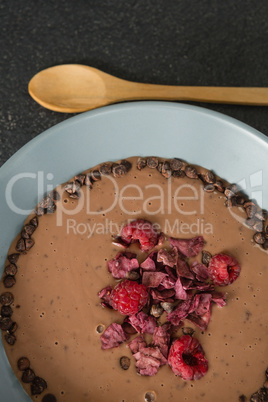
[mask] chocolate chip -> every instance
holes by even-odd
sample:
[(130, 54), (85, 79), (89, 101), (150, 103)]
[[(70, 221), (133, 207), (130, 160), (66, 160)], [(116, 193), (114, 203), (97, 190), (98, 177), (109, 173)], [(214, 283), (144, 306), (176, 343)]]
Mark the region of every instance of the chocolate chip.
[(210, 261), (212, 257), (211, 253), (205, 250), (203, 250), (202, 253), (202, 263), (207, 266), (208, 266)]
[(38, 395), (42, 393), (47, 387), (47, 383), (46, 382), (43, 378), (36, 376), (34, 379), (32, 384), (31, 385), (31, 394), (34, 395)]
[(159, 160), (155, 157), (149, 157), (147, 160), (147, 165), (149, 168), (153, 168), (152, 169), (157, 167), (159, 162)]
[(225, 191), (225, 187), (224, 184), (221, 180), (217, 180), (214, 184), (217, 190), (218, 191), (222, 193), (226, 192)]
[(120, 359), (120, 365), (123, 370), (128, 370), (130, 366), (130, 361), (129, 357), (125, 356), (122, 356)]
[(126, 169), (127, 173), (128, 172), (131, 170), (132, 166), (132, 164), (127, 160), (122, 160), (121, 163), (121, 165), (124, 165)]
[(264, 234), (259, 232), (258, 232), (256, 233), (255, 233), (253, 237), (254, 241), (258, 244), (264, 244), (266, 239)]
[(42, 402), (57, 402), (57, 401), (56, 397), (52, 394), (47, 394), (42, 398)]
[(137, 162), (137, 169), (140, 170), (144, 169), (147, 165), (147, 160), (143, 158), (139, 158)]
[(30, 362), (28, 358), (26, 357), (22, 357), (18, 359), (17, 366), (20, 371), (23, 371), (29, 368), (30, 368)]
[(12, 304), (14, 300), (14, 297), (12, 293), (10, 292), (5, 292), (0, 295), (0, 304), (2, 304), (4, 306), (8, 306)]
[(93, 181), (97, 181), (101, 180), (101, 172), (100, 174), (99, 170), (93, 170), (91, 173), (91, 177)]
[(3, 282), (3, 283), (6, 288), (10, 288), (14, 286), (16, 282), (15, 277), (10, 275), (8, 275), (4, 277)]
[(6, 342), (10, 345), (13, 346), (15, 344), (16, 340), (16, 336), (13, 334), (6, 334), (5, 337)]
[(31, 239), (25, 239), (25, 247), (26, 251), (28, 251), (33, 247), (35, 243), (33, 239), (29, 238)]
[(34, 226), (36, 228), (37, 228), (39, 223), (38, 218), (36, 215), (35, 217), (30, 220), (30, 224)]
[(189, 327), (182, 327), (182, 331), (184, 335), (188, 335), (192, 336), (194, 333), (195, 332), (193, 328)]
[(13, 309), (9, 306), (2, 306), (1, 311), (1, 316), (4, 317), (11, 317), (13, 313)]
[(9, 330), (11, 328), (12, 324), (12, 320), (8, 317), (1, 317), (0, 320), (0, 329), (3, 330)]
[(12, 264), (16, 264), (19, 258), (20, 254), (18, 253), (15, 253), (8, 255), (8, 257), (7, 257), (10, 263)]
[(162, 307), (158, 304), (154, 305), (152, 305), (150, 312), (151, 315), (157, 318), (158, 318), (162, 315), (164, 311), (163, 307)]
[(174, 158), (170, 160), (170, 167), (173, 171), (177, 171), (181, 170), (184, 164), (180, 159)]
[(216, 182), (216, 178), (215, 174), (211, 171), (207, 171), (203, 176), (205, 181), (208, 183), (212, 184)]
[(185, 168), (185, 173), (187, 177), (193, 179), (197, 179), (198, 177), (198, 173), (195, 167), (188, 165)]
[(182, 170), (178, 170), (180, 171), (173, 171), (172, 176), (173, 174), (173, 177), (177, 178), (181, 178), (185, 177), (185, 172)]
[(127, 173), (126, 167), (124, 165), (121, 164), (114, 166), (112, 169), (114, 177), (119, 178), (123, 176)]
[(15, 249), (19, 252), (24, 252), (25, 250), (25, 242), (23, 238), (20, 238), (17, 243), (15, 248), (17, 248)]
[(215, 188), (214, 184), (208, 184), (204, 185), (203, 189), (204, 191), (209, 193), (214, 192)]
[(4, 271), (6, 275), (10, 275), (12, 276), (16, 275), (17, 271), (17, 266), (15, 264), (11, 264), (7, 266), (6, 266), (4, 270)]
[(29, 368), (25, 370), (24, 370), (21, 378), (22, 382), (26, 383), (30, 383), (34, 380), (35, 376), (35, 374), (33, 370)]
[(101, 165), (99, 169), (100, 173), (103, 175), (109, 175), (111, 172), (111, 164), (109, 163), (105, 163)]

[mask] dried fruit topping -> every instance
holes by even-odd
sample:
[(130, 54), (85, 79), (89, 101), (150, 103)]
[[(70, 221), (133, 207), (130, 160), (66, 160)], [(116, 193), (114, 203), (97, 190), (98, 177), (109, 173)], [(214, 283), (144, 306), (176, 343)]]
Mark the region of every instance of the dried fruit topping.
[(148, 300), (148, 292), (145, 286), (134, 281), (124, 280), (114, 287), (111, 294), (111, 301), (112, 307), (116, 310), (118, 310), (121, 314), (125, 315), (129, 315), (138, 313), (146, 304)]
[(204, 239), (202, 236), (198, 236), (190, 239), (182, 239), (170, 238), (170, 244), (178, 249), (184, 256), (189, 257), (193, 257), (199, 254), (199, 252), (203, 249), (204, 245)]
[(218, 254), (213, 256), (209, 264), (208, 268), (210, 277), (215, 285), (221, 286), (225, 286), (230, 284), (235, 281), (238, 277), (240, 273), (241, 268), (237, 260), (233, 257), (229, 255), (225, 254)]
[(168, 363), (175, 374), (181, 377), (185, 380), (195, 380), (199, 379), (207, 373), (208, 367), (208, 361), (205, 359), (203, 350), (198, 340), (190, 335), (183, 335), (181, 338), (176, 340), (171, 346), (168, 357)]
[(111, 323), (103, 333), (100, 338), (101, 339), (102, 349), (108, 349), (112, 348), (117, 347), (127, 339), (123, 329), (122, 326), (116, 323)]
[(108, 270), (112, 275), (113, 277), (117, 279), (121, 279), (126, 278), (127, 273), (138, 268), (139, 268), (139, 263), (137, 259), (136, 258), (136, 254), (131, 253), (127, 252), (129, 253), (118, 253), (115, 258), (109, 261), (108, 262)]
[(152, 249), (157, 243), (160, 235), (155, 226), (148, 221), (142, 219), (138, 219), (133, 221), (125, 226), (123, 228), (121, 232), (121, 237), (126, 243), (130, 244), (136, 242), (140, 242), (140, 249), (144, 251), (148, 251)]

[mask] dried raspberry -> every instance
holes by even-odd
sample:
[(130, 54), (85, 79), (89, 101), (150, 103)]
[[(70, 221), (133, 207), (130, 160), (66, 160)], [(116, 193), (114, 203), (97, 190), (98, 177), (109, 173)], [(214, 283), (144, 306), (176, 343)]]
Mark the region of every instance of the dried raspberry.
[(236, 280), (240, 273), (241, 267), (238, 262), (235, 258), (229, 255), (225, 254), (217, 254), (211, 258), (208, 268), (209, 274), (211, 278), (215, 285), (225, 286), (230, 284)]
[(112, 307), (116, 310), (118, 310), (121, 314), (128, 315), (136, 314), (138, 312), (144, 307), (147, 302), (148, 298), (148, 294), (147, 289), (145, 286), (134, 281), (125, 280), (116, 285), (111, 294), (111, 301)]
[(170, 349), (168, 357), (168, 362), (172, 369), (175, 374), (181, 377), (185, 380), (197, 380), (204, 376), (208, 369), (208, 361), (205, 359), (204, 354), (202, 347), (197, 339), (192, 337), (189, 335), (184, 335), (173, 343)]
[(157, 243), (159, 238), (159, 234), (155, 226), (148, 221), (142, 219), (138, 219), (133, 221), (122, 228), (121, 235), (122, 240), (129, 244), (139, 241), (140, 245), (140, 249), (143, 251), (148, 251), (152, 249)]

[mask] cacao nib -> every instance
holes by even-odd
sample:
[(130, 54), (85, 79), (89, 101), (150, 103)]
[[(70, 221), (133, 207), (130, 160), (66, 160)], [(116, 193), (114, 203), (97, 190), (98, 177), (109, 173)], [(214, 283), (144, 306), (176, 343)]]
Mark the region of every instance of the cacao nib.
[(4, 305), (2, 306), (7, 306), (11, 305), (14, 301), (14, 297), (12, 293), (10, 292), (5, 292), (0, 295), (0, 304)]
[(170, 166), (173, 171), (180, 171), (182, 168), (184, 164), (180, 159), (175, 158), (170, 160)]
[(116, 323), (111, 323), (107, 328), (100, 337), (102, 346), (100, 347), (104, 350), (117, 347), (122, 343), (127, 340), (126, 336), (123, 330), (122, 326)]
[(8, 255), (8, 257), (7, 257), (10, 263), (12, 264), (16, 264), (19, 258), (20, 254), (18, 253), (15, 253)]
[(25, 370), (24, 369), (22, 376), (21, 381), (22, 379), (22, 382), (26, 383), (30, 383), (34, 380), (35, 376), (35, 374), (33, 370), (29, 368)]
[(147, 160), (143, 158), (139, 158), (137, 162), (137, 167), (140, 171), (141, 170), (147, 166)]
[(109, 175), (111, 172), (111, 166), (113, 166), (109, 163), (105, 163), (101, 165), (99, 169), (100, 173), (103, 175)]
[(120, 365), (123, 370), (128, 370), (130, 366), (130, 361), (129, 357), (125, 356), (122, 356), (120, 359)]
[(38, 395), (42, 393), (47, 387), (47, 383), (46, 382), (43, 378), (36, 376), (33, 381), (31, 385), (31, 394), (34, 395)]
[(185, 172), (186, 176), (192, 179), (196, 179), (198, 178), (198, 174), (196, 168), (192, 166), (188, 165), (185, 168)]
[(19, 370), (22, 371), (26, 370), (26, 369), (30, 368), (30, 362), (28, 358), (26, 357), (22, 357), (18, 360), (17, 365)]
[(15, 264), (11, 264), (7, 266), (6, 266), (4, 270), (5, 274), (8, 275), (15, 276), (17, 272), (17, 266)]
[(157, 158), (155, 157), (149, 157), (147, 160), (147, 166), (150, 168), (155, 168), (157, 167), (159, 162)]
[(24, 252), (25, 250), (25, 240), (22, 238), (20, 238), (17, 243), (16, 246), (16, 250), (19, 252)]

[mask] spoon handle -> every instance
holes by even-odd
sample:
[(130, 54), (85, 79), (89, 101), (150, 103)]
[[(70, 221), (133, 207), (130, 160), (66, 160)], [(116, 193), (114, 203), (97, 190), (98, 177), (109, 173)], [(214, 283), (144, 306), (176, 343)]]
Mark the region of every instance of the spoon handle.
[(268, 106), (268, 88), (254, 87), (219, 87), (199, 86), (201, 87), (193, 86), (170, 86), (136, 83), (132, 83), (128, 87), (127, 93), (123, 94), (120, 89), (121, 95), (124, 95), (121, 100), (141, 100), (145, 99), (158, 100), (173, 100), (190, 101), (214, 103), (243, 104), (246, 105), (257, 105)]

